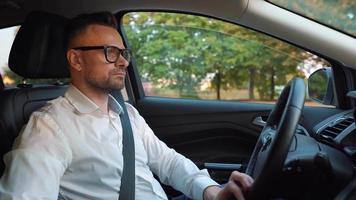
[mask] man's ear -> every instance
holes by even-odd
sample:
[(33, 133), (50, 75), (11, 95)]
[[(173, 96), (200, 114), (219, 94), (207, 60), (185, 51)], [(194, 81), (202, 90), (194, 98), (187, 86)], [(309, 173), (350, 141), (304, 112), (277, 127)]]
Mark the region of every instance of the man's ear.
[(80, 53), (73, 49), (69, 49), (66, 54), (67, 58), (67, 60), (69, 64), (73, 69), (77, 71), (81, 71), (82, 69), (81, 64), (82, 64), (81, 62)]

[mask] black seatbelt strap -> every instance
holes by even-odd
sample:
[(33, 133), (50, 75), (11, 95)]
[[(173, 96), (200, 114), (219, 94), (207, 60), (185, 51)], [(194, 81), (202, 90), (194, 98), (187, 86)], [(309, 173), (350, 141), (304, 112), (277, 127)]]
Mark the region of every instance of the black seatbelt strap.
[(127, 110), (125, 104), (124, 100), (120, 91), (114, 89), (111, 93), (116, 100), (121, 106), (124, 112), (120, 114), (121, 121), (123, 133), (123, 151), (123, 170), (121, 180), (120, 192), (119, 196), (119, 200), (135, 200), (135, 150), (133, 134), (131, 125)]

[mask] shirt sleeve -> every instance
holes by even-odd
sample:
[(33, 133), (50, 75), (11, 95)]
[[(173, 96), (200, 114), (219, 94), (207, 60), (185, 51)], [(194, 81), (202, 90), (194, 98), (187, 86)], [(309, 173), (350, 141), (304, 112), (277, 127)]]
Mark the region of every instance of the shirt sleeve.
[(155, 136), (152, 130), (145, 121), (139, 114), (137, 110), (127, 103), (128, 110), (132, 123), (139, 129), (148, 157), (148, 164), (153, 173), (157, 175), (163, 184), (167, 184), (182, 192), (190, 198), (195, 199), (203, 199), (203, 192), (206, 187), (213, 185), (220, 185), (211, 179), (209, 174), (206, 169), (201, 170), (190, 160), (169, 147)]
[(69, 146), (58, 125), (49, 114), (39, 112), (35, 112), (31, 117), (28, 123), (15, 141), (13, 146), (13, 150), (4, 155), (5, 169), (0, 181), (0, 200), (12, 200), (19, 199), (23, 200), (42, 199), (51, 199), (56, 200), (58, 196), (59, 190), (60, 180), (65, 170), (71, 161), (71, 152)]

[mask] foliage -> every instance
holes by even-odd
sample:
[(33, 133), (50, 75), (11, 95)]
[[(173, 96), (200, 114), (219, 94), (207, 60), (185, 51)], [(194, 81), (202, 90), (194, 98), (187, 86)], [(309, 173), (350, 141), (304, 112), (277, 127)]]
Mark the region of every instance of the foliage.
[(275, 91), (276, 85), (283, 85), (294, 76), (305, 76), (298, 68), (305, 60), (313, 56), (295, 47), (270, 37), (239, 26), (213, 19), (189, 15), (169, 13), (161, 13), (141, 12), (127, 14), (124, 18), (124, 33), (128, 40), (128, 46), (133, 50), (136, 65), (143, 81), (151, 82), (156, 86), (177, 89), (179, 96), (186, 96), (197, 98), (200, 91), (201, 82), (210, 79), (210, 88), (215, 89), (217, 99), (221, 98), (221, 90), (236, 89), (249, 89), (249, 99), (256, 99), (256, 91), (259, 99), (274, 100), (278, 95)]
[(356, 36), (356, 0), (305, 0), (301, 1), (289, 0), (269, 0), (272, 2), (294, 11), (303, 15), (305, 15), (311, 18), (349, 33)]

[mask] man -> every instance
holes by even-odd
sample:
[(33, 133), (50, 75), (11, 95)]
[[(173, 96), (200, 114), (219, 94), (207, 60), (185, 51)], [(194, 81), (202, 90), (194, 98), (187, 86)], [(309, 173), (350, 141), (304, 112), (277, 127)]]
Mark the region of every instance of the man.
[[(38, 111), (33, 113), (28, 123), (14, 144), (14, 149), (4, 157), (6, 168), (0, 184), (0, 199), (113, 199), (118, 199), (123, 166), (122, 145), (122, 129), (119, 115), (123, 109), (109, 93), (112, 89), (119, 90), (123, 88), (126, 72), (130, 59), (130, 52), (125, 47), (117, 30), (117, 24), (113, 15), (105, 12), (77, 16), (69, 23), (68, 27), (66, 56), (70, 66), (71, 84), (64, 96), (51, 101)], [(157, 180), (153, 177), (153, 173), (157, 175), (162, 182), (171, 185), (193, 199), (228, 199), (234, 196), (238, 199), (243, 199), (243, 192), (248, 191), (254, 181), (248, 175), (237, 172), (232, 173), (230, 180), (222, 190), (217, 183), (210, 178), (206, 170), (200, 170), (188, 159), (169, 148), (155, 136), (144, 120), (133, 106), (126, 104), (128, 113), (132, 127), (135, 145), (135, 160), (136, 178), (135, 195), (136, 199), (167, 199), (166, 195)]]

